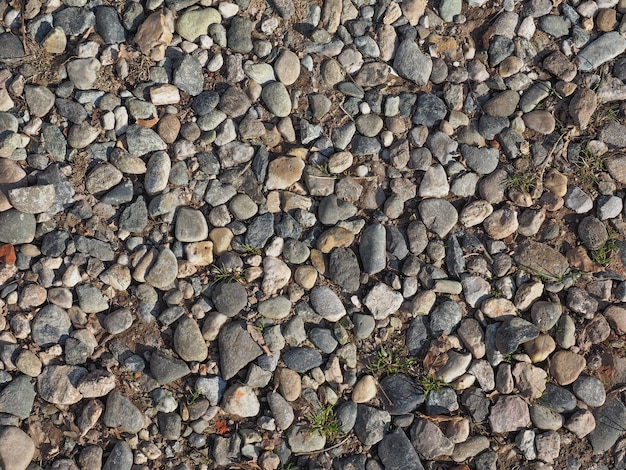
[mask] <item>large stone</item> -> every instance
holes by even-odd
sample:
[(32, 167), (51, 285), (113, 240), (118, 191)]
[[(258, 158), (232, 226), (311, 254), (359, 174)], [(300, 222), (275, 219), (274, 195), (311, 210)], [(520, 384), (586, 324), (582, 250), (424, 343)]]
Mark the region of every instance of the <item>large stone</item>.
[(34, 456), (35, 450), (35, 446), (30, 436), (15, 426), (5, 426), (0, 431), (0, 467), (7, 470), (26, 470)]
[(263, 353), (262, 349), (252, 338), (250, 334), (244, 327), (242, 323), (234, 322), (223, 326), (220, 332), (218, 341), (220, 353), (220, 367), (222, 376), (226, 381), (235, 376), (238, 372)]

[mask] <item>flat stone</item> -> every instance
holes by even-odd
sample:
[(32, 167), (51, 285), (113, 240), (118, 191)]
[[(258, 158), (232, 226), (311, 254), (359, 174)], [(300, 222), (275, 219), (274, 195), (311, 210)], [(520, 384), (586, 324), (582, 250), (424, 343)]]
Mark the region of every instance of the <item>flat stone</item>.
[(528, 405), (519, 396), (502, 395), (498, 399), (495, 405), (492, 406), (489, 418), (489, 422), (494, 433), (500, 433), (513, 432), (527, 428), (531, 423)]
[(150, 372), (156, 381), (164, 385), (175, 381), (189, 374), (190, 371), (187, 365), (182, 361), (161, 351), (155, 351), (152, 355), (150, 361)]
[(144, 416), (138, 408), (125, 396), (119, 390), (114, 390), (109, 395), (107, 399), (105, 411), (103, 418), (104, 425), (110, 428), (114, 428), (122, 432), (126, 432), (134, 434), (140, 431), (144, 426)]
[(44, 368), (42, 373), (37, 380), (37, 390), (40, 397), (45, 400), (53, 404), (60, 405), (71, 405), (78, 402), (82, 399), (82, 395), (77, 388), (82, 378), (86, 376), (88, 372), (85, 368), (77, 366), (63, 365), (51, 365)]
[(238, 372), (263, 353), (262, 349), (252, 338), (241, 323), (237, 322), (225, 324), (220, 331), (218, 341), (220, 353), (220, 368), (222, 377), (227, 380), (235, 376)]

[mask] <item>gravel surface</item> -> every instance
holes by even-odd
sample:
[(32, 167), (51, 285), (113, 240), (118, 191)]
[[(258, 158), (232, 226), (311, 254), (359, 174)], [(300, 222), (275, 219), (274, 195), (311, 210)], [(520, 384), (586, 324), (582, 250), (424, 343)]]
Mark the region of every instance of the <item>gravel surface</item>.
[(626, 470), (626, 254), (624, 208), (626, 174), (626, 0), (440, 0), (324, 0), (308, 3), (290, 0), (13, 0), (0, 3), (0, 467), (7, 470), (289, 469)]

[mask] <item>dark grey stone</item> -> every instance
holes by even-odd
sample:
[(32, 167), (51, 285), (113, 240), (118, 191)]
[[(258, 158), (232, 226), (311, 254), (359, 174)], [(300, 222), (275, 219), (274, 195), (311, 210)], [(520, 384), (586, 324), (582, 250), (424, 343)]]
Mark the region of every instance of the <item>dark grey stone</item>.
[(109, 395), (107, 399), (105, 411), (103, 417), (103, 421), (106, 426), (110, 428), (114, 428), (122, 432), (135, 433), (139, 432), (144, 426), (144, 417), (140, 410), (125, 396), (119, 390), (113, 390)]
[(409, 439), (402, 429), (396, 429), (392, 433), (386, 434), (378, 446), (378, 455), (384, 466), (385, 470), (423, 470), (424, 468), (418, 456)]
[(274, 234), (274, 217), (272, 213), (267, 213), (255, 217), (250, 224), (246, 232), (245, 243), (253, 247), (258, 248), (264, 247), (267, 242)]
[(383, 378), (380, 382), (380, 386), (381, 392), (379, 396), (383, 407), (387, 411), (392, 415), (401, 415), (414, 412), (424, 401), (424, 391), (419, 387), (415, 385), (414, 380), (403, 374), (396, 374)]
[(173, 382), (189, 374), (191, 372), (185, 362), (161, 351), (156, 351), (152, 353), (150, 361), (150, 370), (151, 374), (156, 381), (163, 385)]
[(314, 368), (322, 365), (323, 361), (321, 354), (317, 351), (309, 347), (294, 347), (284, 352), (281, 358), (289, 368), (299, 373), (304, 373)]
[(125, 41), (125, 30), (121, 23), (115, 8), (102, 6), (95, 9), (95, 28), (106, 44), (117, 44)]
[(340, 286), (346, 291), (352, 293), (356, 292), (359, 288), (360, 284), (359, 280), (360, 276), (360, 270), (357, 258), (353, 251), (348, 248), (335, 248), (330, 254), (328, 266), (328, 276), (332, 281)]
[(245, 308), (248, 302), (247, 296), (247, 292), (244, 286), (237, 282), (228, 283), (223, 282), (214, 286), (211, 298), (216, 308), (219, 312), (231, 317), (235, 316)]

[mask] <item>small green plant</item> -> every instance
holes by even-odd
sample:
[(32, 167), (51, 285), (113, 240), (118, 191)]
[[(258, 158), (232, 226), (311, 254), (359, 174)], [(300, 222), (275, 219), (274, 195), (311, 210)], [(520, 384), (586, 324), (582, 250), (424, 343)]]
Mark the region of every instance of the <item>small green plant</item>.
[(261, 255), (262, 253), (261, 248), (259, 247), (254, 247), (248, 244), (243, 244), (242, 246), (244, 249), (247, 255)]
[(261, 318), (259, 324), (253, 327), (259, 334), (263, 335), (265, 330), (266, 325), (265, 324), (265, 318)]
[(192, 405), (195, 404), (198, 399), (201, 396), (201, 392), (199, 391), (200, 390), (194, 389), (191, 394), (187, 399), (187, 403), (188, 405)]
[(612, 121), (619, 122), (620, 105), (619, 101), (598, 106), (592, 117), (591, 122), (596, 126), (604, 122), (608, 121)]
[(593, 191), (599, 180), (598, 174), (603, 171), (604, 161), (604, 157), (596, 154), (591, 151), (588, 146), (585, 146), (574, 163), (573, 164), (573, 173), (579, 186), (584, 190)]
[(505, 180), (505, 190), (516, 189), (524, 193), (530, 194), (537, 186), (537, 173), (532, 169), (522, 171), (518, 170), (508, 174)]
[(440, 391), (442, 387), (446, 385), (445, 381), (438, 379), (432, 375), (427, 375), (422, 378), (421, 384), (424, 391), (424, 395), (426, 398), (431, 391), (436, 393)]
[(288, 464), (280, 464), (278, 468), (278, 470), (297, 470), (298, 467), (290, 463), (286, 463)]
[(375, 374), (390, 375), (398, 373), (406, 373), (410, 371), (415, 362), (415, 358), (411, 357), (401, 357), (392, 350), (388, 350), (383, 346), (381, 346), (376, 355), (376, 357), (368, 367), (371, 372)]
[(608, 240), (603, 244), (601, 248), (592, 252), (592, 259), (597, 263), (603, 266), (606, 266), (610, 264), (617, 249), (614, 234), (610, 232)]
[(343, 434), (342, 426), (331, 404), (323, 407), (321, 407), (307, 416), (309, 423), (311, 429), (317, 431), (331, 441), (333, 441)]
[(215, 284), (221, 282), (231, 283), (234, 282), (245, 283), (245, 278), (242, 268), (229, 268), (217, 266), (213, 266), (212, 273), (214, 277), (212, 284)]
[(492, 292), (491, 297), (494, 298), (498, 299), (499, 298), (503, 298), (504, 296), (503, 292), (499, 290), (494, 290), (496, 291)]
[(320, 164), (316, 165), (317, 169), (319, 170), (327, 176), (329, 177), (333, 177), (333, 178), (337, 176), (336, 174), (331, 172), (329, 167), (328, 163), (324, 163), (326, 164)]

